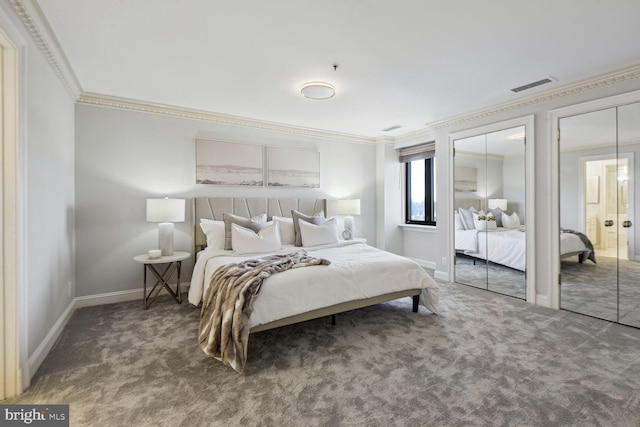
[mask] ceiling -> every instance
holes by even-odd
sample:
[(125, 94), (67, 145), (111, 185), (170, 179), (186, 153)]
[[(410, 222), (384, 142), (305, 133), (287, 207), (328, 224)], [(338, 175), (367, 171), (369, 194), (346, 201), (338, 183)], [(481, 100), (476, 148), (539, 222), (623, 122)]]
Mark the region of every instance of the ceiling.
[[(395, 137), (426, 128), (426, 124), (491, 105), (506, 102), (637, 63), (640, 59), (640, 26), (640, 0), (492, 0), (488, 1), (390, 0), (242, 0), (32, 0), (40, 8), (84, 92), (108, 95), (308, 128), (374, 138)], [(311, 80), (324, 80), (336, 86), (336, 97), (323, 101), (308, 100), (299, 94), (300, 85)], [(515, 95), (509, 89), (548, 77), (554, 82)], [(381, 131), (396, 124), (402, 127), (390, 132)]]

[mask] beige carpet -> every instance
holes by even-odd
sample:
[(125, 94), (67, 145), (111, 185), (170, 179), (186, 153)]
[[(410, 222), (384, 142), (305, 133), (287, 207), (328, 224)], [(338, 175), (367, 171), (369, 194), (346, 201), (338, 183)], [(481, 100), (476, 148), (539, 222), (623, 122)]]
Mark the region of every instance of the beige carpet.
[(327, 318), (255, 334), (250, 339), (250, 355), (244, 376), (203, 355), (196, 342), (198, 309), (185, 304), (179, 305), (167, 298), (160, 299), (146, 312), (139, 301), (78, 309), (24, 395), (8, 403), (70, 403), (71, 425), (106, 426), (390, 426), (477, 426), (567, 426), (640, 426), (640, 330), (568, 312), (547, 309), (512, 298), (462, 285), (442, 284), (441, 315), (432, 315), (421, 306), (419, 313), (412, 313), (409, 298), (340, 315), (336, 327)]

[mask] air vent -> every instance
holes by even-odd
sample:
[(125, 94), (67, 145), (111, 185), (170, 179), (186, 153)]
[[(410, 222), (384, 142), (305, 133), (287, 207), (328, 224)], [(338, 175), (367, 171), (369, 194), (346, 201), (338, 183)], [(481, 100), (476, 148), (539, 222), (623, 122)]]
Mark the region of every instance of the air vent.
[(395, 125), (393, 126), (392, 126), (382, 130), (382, 131), (387, 132), (389, 132), (400, 128), (403, 127), (399, 125)]
[(523, 85), (515, 88), (511, 89), (511, 91), (516, 93), (536, 87), (545, 84), (553, 82), (550, 78), (546, 78), (541, 80)]

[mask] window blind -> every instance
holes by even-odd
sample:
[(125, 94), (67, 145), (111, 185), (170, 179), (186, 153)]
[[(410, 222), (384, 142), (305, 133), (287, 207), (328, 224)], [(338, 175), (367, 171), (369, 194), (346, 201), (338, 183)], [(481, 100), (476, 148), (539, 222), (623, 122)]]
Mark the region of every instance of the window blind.
[(416, 146), (404, 148), (400, 149), (399, 158), (400, 163), (412, 162), (410, 161), (429, 159), (435, 157), (435, 142), (428, 142), (430, 143), (423, 144)]

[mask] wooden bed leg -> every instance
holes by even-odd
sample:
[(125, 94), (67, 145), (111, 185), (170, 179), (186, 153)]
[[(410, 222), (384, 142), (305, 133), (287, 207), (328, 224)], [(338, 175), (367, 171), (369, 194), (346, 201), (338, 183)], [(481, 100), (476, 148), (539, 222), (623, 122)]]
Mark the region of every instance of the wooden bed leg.
[(418, 312), (419, 304), (419, 295), (415, 295), (411, 298), (413, 298), (413, 307), (412, 311), (416, 313)]
[(581, 253), (577, 256), (579, 256), (579, 263), (582, 264), (584, 260), (584, 253)]
[(336, 324), (336, 314), (333, 314), (331, 317), (332, 319), (331, 323), (334, 327)]

